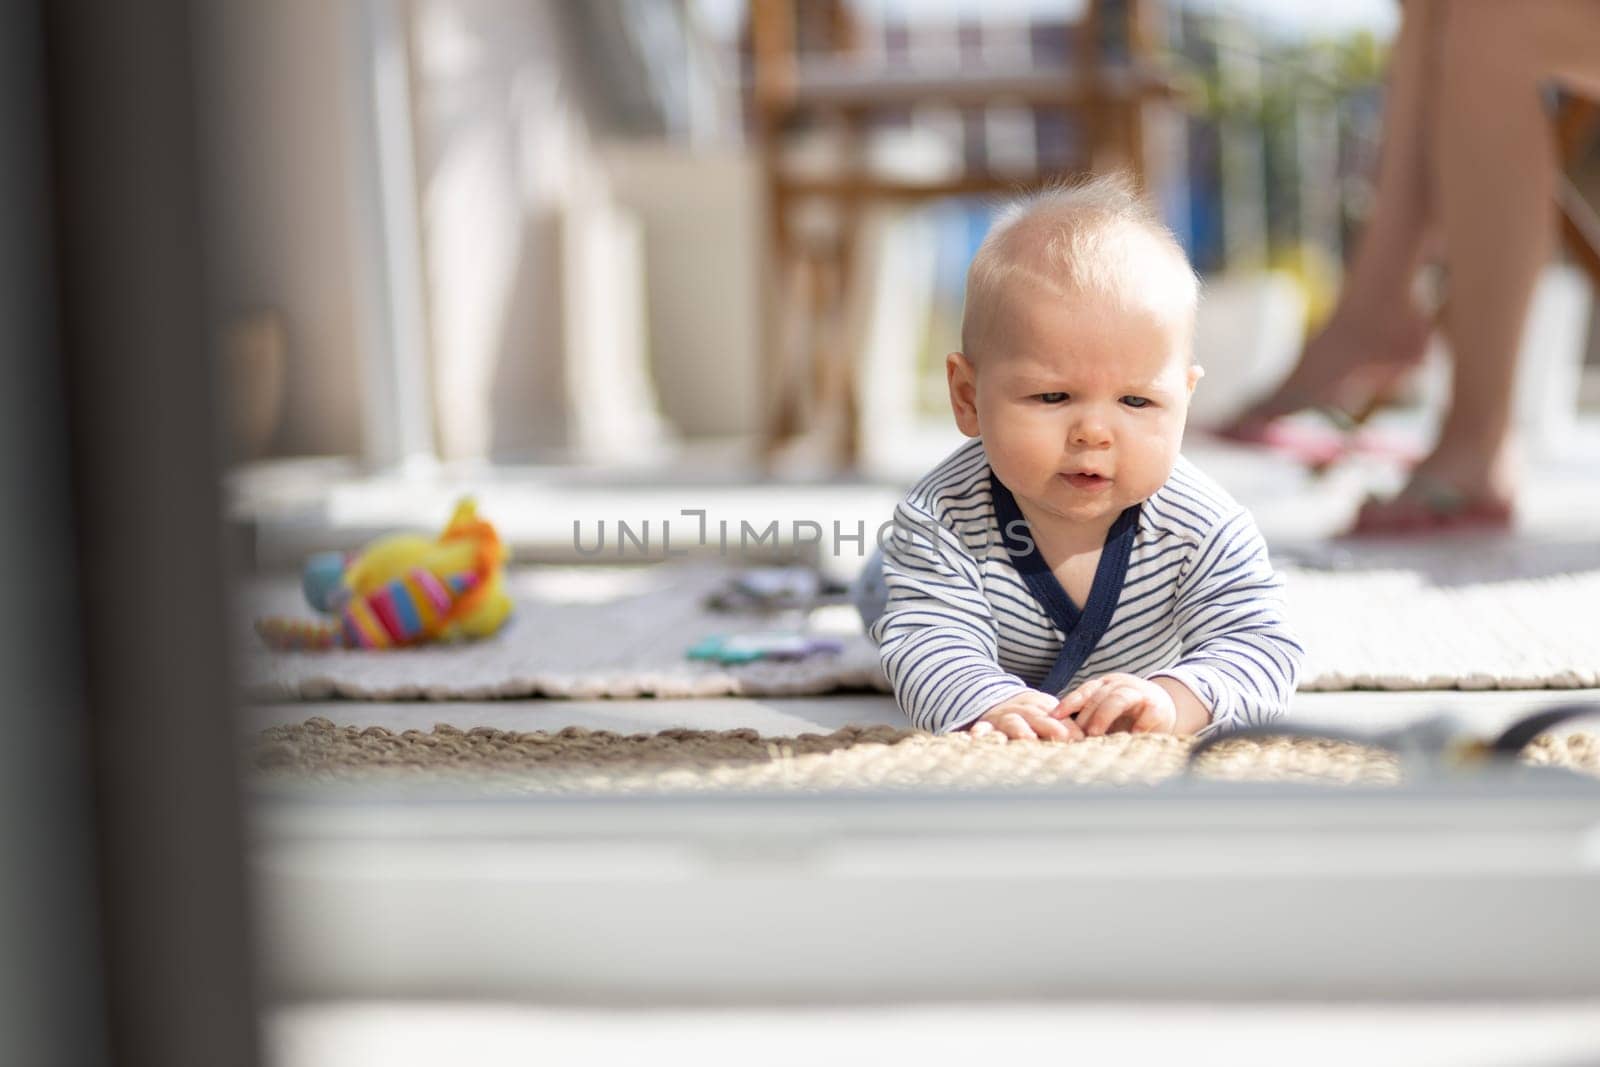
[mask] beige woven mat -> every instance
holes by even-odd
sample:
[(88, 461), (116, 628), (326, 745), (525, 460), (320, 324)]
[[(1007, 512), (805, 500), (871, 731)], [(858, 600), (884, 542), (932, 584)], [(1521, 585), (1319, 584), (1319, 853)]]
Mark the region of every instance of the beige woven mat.
[[(518, 613), (502, 634), (477, 644), (394, 652), (270, 653), (244, 634), (243, 675), (248, 695), (259, 700), (470, 700), (541, 697), (578, 698), (797, 696), (839, 691), (888, 689), (875, 654), (848, 606), (767, 619), (711, 612), (702, 606), (706, 595), (725, 581), (729, 571), (700, 565), (664, 564), (634, 568), (528, 568), (511, 575)], [(1334, 561), (1342, 570), (1287, 569), (1292, 619), (1308, 648), (1302, 690), (1391, 689), (1579, 688), (1600, 686), (1599, 568), (1565, 573), (1489, 566), (1484, 573), (1519, 575), (1491, 581), (1467, 569), (1433, 574), (1415, 560), (1377, 558), (1369, 561)], [(725, 667), (687, 661), (683, 651), (705, 635), (800, 626), (844, 638), (844, 652), (801, 661)], [(250, 614), (305, 614), (297, 589), (281, 583), (259, 586), (245, 599)]]
[[(1007, 741), (961, 734), (939, 737), (883, 726), (846, 728), (830, 734), (764, 738), (751, 730), (713, 732), (688, 730), (629, 735), (575, 728), (523, 733), (436, 725), (430, 732), (336, 726), (322, 717), (301, 724), (268, 728), (257, 737), (250, 754), (255, 770), (268, 778), (331, 781), (387, 777), (470, 777), (474, 784), (537, 793), (697, 792), (735, 790), (820, 791), (846, 789), (1048, 787), (1062, 785), (1150, 785), (1184, 774), (1193, 740), (1167, 736), (1119, 734), (1070, 744)], [(1341, 741), (1299, 737), (1228, 740), (1196, 760), (1195, 774), (1210, 779), (1382, 786), (1400, 782), (1402, 768), (1392, 751)], [(1600, 775), (1600, 735), (1539, 738), (1523, 752), (1522, 760)]]

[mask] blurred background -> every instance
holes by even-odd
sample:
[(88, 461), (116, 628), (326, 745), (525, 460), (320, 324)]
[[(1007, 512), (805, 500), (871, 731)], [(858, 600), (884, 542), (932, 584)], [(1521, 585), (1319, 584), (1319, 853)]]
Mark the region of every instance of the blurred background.
[[(1382, 75), (1399, 8), (1390, 2), (972, 0), (625, 0), (576, 5), (542, 0), (286, 1), (205, 5), (200, 53), (214, 246), (212, 312), (230, 404), (232, 511), (262, 565), (289, 564), (309, 545), (437, 518), (450, 491), (476, 488), (513, 544), (549, 556), (571, 540), (527, 494), (529, 485), (628, 484), (645, 470), (698, 480), (908, 482), (956, 443), (943, 384), (943, 355), (957, 345), (964, 269), (998, 202), (1040, 183), (1118, 167), (1138, 175), (1207, 282), (1197, 348), (1208, 375), (1192, 416), (1200, 429), (1221, 425), (1288, 371), (1307, 332), (1327, 315), (1370, 201), (1382, 115)], [(1591, 287), (1569, 269), (1553, 269), (1528, 330), (1539, 353), (1524, 362), (1524, 418), (1539, 455), (1570, 450), (1579, 412), (1597, 402)], [(1406, 434), (1423, 441), (1449, 384), (1440, 358), (1397, 399)], [(1591, 137), (1567, 169), (1592, 198), (1600, 174)], [(1342, 496), (1315, 530), (1330, 533), (1350, 510)]]

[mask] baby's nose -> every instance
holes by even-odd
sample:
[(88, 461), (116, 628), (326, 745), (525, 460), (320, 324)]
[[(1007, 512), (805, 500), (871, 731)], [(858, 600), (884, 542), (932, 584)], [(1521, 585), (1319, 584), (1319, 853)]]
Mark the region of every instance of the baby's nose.
[(1070, 432), (1070, 441), (1077, 448), (1108, 447), (1111, 442), (1110, 430), (1105, 421), (1091, 416), (1087, 416), (1075, 421)]

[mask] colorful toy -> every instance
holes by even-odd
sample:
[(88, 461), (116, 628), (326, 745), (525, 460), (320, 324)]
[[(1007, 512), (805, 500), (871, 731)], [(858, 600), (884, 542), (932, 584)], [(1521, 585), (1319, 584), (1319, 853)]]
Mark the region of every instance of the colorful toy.
[(316, 621), (272, 618), (257, 621), (257, 631), (268, 646), (281, 650), (380, 649), (492, 635), (501, 627), (513, 608), (505, 588), (503, 567), (507, 555), (492, 525), (477, 516), (475, 501), (463, 498), (442, 534), (437, 539), (418, 534), (395, 534), (378, 539), (357, 554), (323, 553), (309, 559), (301, 578), (310, 606), (337, 619)]

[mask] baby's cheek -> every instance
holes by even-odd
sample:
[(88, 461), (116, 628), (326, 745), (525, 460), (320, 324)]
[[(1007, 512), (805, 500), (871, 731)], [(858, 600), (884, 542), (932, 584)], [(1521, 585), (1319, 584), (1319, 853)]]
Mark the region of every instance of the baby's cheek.
[(1183, 420), (1179, 417), (1172, 417), (1169, 421), (1165, 421), (1157, 438), (1153, 443), (1155, 447), (1153, 450), (1159, 458), (1159, 462), (1163, 469), (1163, 481), (1176, 462), (1181, 449), (1183, 430)]
[(1176, 462), (1179, 450), (1177, 441), (1160, 440), (1150, 442), (1150, 447), (1142, 449), (1138, 457), (1138, 467), (1136, 479), (1142, 497), (1153, 495), (1168, 479)]
[(1003, 465), (1013, 476), (1033, 476), (1037, 467), (1052, 468), (1059, 458), (1062, 442), (1046, 428), (1025, 417), (1013, 418), (994, 438), (987, 436), (984, 441), (987, 449), (992, 441), (995, 447), (990, 450), (991, 461), (999, 468)]

